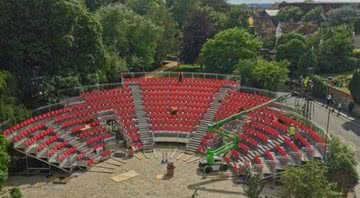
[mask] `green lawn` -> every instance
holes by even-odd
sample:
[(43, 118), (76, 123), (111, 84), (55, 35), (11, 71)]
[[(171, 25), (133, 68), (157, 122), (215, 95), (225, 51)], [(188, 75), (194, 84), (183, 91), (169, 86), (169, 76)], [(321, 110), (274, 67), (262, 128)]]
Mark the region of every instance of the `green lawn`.
[(166, 71), (173, 71), (175, 72), (179, 70), (179, 71), (184, 72), (201, 72), (202, 70), (201, 71), (201, 66), (199, 65), (182, 64), (181, 65), (180, 63), (179, 67), (175, 67), (168, 70)]

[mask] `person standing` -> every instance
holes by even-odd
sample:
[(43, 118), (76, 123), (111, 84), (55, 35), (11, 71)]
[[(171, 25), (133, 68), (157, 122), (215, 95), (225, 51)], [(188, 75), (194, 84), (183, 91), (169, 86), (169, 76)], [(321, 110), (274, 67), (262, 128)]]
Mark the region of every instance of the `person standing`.
[(181, 82), (179, 83), (183, 82), (183, 74), (184, 73), (180, 72), (178, 74), (178, 82)]
[(342, 104), (340, 100), (337, 104), (337, 106), (338, 114), (336, 115), (340, 115), (341, 110), (342, 108)]
[(330, 105), (333, 99), (331, 92), (327, 97), (326, 99), (327, 107), (330, 107)]

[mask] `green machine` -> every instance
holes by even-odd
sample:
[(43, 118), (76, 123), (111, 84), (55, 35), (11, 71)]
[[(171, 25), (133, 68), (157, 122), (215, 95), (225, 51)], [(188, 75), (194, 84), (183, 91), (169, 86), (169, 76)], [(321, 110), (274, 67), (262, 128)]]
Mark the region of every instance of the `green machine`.
[(224, 141), (224, 145), (223, 145), (216, 149), (208, 148), (206, 152), (206, 159), (200, 160), (199, 164), (199, 168), (204, 172), (208, 173), (214, 171), (222, 170), (224, 171), (228, 169), (227, 164), (222, 160), (222, 156), (234, 148), (237, 148), (240, 138), (237, 134), (233, 134), (232, 132), (222, 128), (223, 125), (229, 122), (240, 118), (257, 109), (261, 108), (270, 104), (274, 102), (282, 100), (290, 95), (283, 95), (285, 96), (280, 96), (262, 104), (254, 107), (250, 109), (246, 110), (240, 112), (217, 122), (213, 124), (208, 124), (208, 131), (217, 134), (228, 141)]

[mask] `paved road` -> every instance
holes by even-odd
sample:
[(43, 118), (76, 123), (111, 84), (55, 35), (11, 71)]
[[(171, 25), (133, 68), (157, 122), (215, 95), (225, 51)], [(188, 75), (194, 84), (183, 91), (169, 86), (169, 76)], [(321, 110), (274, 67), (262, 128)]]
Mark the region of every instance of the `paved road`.
[[(350, 117), (344, 114), (339, 115), (331, 111), (330, 118), (329, 130), (329, 134), (339, 137), (342, 141), (352, 147), (354, 151), (356, 159), (359, 163), (357, 167), (358, 172), (360, 175), (360, 120)], [(312, 120), (325, 129), (326, 129), (329, 109), (324, 107), (325, 106), (318, 102), (314, 102), (314, 112), (313, 110)], [(289, 105), (295, 105), (295, 99), (293, 98), (287, 101)], [(360, 194), (360, 184), (356, 188), (356, 194), (359, 198)], [(300, 103), (304, 103), (301, 100)]]

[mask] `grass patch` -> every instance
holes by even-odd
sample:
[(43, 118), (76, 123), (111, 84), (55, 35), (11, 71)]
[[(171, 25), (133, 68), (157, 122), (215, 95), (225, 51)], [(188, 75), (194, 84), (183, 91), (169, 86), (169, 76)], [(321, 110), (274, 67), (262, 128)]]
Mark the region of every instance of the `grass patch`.
[(181, 64), (180, 63), (179, 67), (174, 67), (168, 70), (165, 71), (169, 71), (178, 72), (176, 71), (185, 72), (202, 72), (201, 66), (199, 65), (182, 64)]

